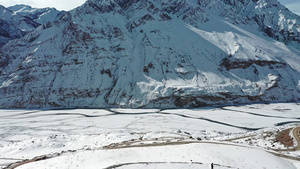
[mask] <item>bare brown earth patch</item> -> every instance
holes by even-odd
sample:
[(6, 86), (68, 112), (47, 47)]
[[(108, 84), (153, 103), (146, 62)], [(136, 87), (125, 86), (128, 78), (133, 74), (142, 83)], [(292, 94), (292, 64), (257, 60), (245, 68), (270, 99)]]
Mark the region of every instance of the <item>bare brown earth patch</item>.
[(276, 136), (276, 141), (278, 141), (282, 143), (285, 147), (293, 147), (294, 145), (293, 138), (289, 135), (291, 134), (289, 134), (292, 129), (291, 127), (290, 129), (284, 130), (278, 133), (277, 138)]

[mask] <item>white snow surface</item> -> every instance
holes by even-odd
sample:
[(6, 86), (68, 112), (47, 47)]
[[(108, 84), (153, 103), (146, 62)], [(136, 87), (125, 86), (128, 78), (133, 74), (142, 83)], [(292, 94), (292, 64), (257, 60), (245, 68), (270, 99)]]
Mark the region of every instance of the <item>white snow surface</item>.
[[(264, 139), (265, 133), (272, 133), (276, 136), (276, 131), (294, 127), (300, 123), (299, 116), (299, 103), (280, 103), (276, 104), (258, 104), (239, 106), (230, 106), (219, 108), (210, 107), (199, 109), (175, 109), (169, 110), (147, 109), (109, 109), (105, 110), (95, 109), (34, 110), (0, 109), (0, 167), (4, 167), (14, 162), (48, 154), (52, 158), (23, 165), (17, 168), (103, 168), (124, 163), (120, 168), (132, 168), (142, 166), (153, 168), (161, 166), (172, 168), (183, 168), (180, 166), (195, 167), (208, 167), (212, 163), (221, 168), (271, 168), (298, 168), (299, 164), (296, 160), (288, 162), (285, 158), (280, 158), (268, 153), (273, 148), (284, 148), (280, 143), (274, 144), (272, 139)], [(242, 140), (236, 144), (221, 140), (251, 135), (256, 135), (253, 146), (249, 146), (247, 141)], [(288, 156), (299, 157), (300, 151), (282, 153)], [(174, 143), (169, 145), (158, 146), (159, 143)], [(132, 146), (126, 148), (121, 146), (114, 149), (114, 145)], [(179, 144), (190, 141), (193, 143), (187, 144)], [(104, 148), (112, 145), (112, 149)], [(64, 152), (58, 156), (54, 154)]]
[[(272, 155), (261, 150), (251, 148), (239, 147), (224, 145), (204, 144), (190, 144), (186, 145), (167, 146), (159, 147), (153, 147), (131, 148), (112, 150), (98, 150), (90, 152), (80, 152), (69, 155), (65, 155), (55, 158), (43, 161), (32, 163), (19, 167), (20, 169), (41, 168), (61, 168), (105, 168), (116, 164), (146, 162), (163, 162), (167, 163), (174, 162), (184, 162), (188, 163), (192, 161), (206, 163), (202, 168), (207, 167), (211, 167), (207, 164), (213, 163), (218, 164), (225, 168), (224, 166), (229, 166), (232, 168), (240, 168), (249, 169), (266, 168), (270, 169), (274, 168), (296, 169), (293, 165), (286, 161)], [(161, 166), (164, 168), (165, 164)], [(180, 169), (180, 166), (176, 168)]]

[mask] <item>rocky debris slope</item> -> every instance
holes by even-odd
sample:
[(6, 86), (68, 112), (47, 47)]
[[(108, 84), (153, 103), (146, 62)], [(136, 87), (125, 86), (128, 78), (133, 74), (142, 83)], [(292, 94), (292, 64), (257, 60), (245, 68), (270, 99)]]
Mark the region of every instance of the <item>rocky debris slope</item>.
[(300, 99), (300, 68), (299, 17), (289, 11), (275, 0), (159, 0), (106, 0), (100, 1), (88, 0), (85, 4), (67, 13), (59, 19), (42, 25), (19, 40), (11, 41), (3, 47), (0, 53), (0, 107), (37, 107), (41, 108), (66, 107), (94, 108), (105, 107), (143, 107), (154, 108), (196, 107), (209, 105), (266, 102), (281, 102), (296, 101)]

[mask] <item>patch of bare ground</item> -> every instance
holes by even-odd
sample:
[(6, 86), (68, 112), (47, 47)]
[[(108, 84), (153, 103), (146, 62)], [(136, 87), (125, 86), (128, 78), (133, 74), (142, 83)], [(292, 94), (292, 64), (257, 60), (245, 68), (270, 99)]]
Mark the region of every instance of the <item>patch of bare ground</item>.
[(292, 147), (294, 146), (294, 142), (292, 137), (290, 135), (290, 131), (293, 129), (291, 128), (289, 129), (287, 129), (280, 132), (278, 134), (276, 137), (276, 141), (280, 142), (281, 143), (286, 147)]

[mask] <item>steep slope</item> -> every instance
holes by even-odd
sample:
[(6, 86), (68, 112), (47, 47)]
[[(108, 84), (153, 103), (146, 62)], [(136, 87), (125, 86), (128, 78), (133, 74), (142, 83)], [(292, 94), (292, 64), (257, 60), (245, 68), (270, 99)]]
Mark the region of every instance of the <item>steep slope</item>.
[[(264, 102), (280, 102), (295, 101), (300, 99), (300, 86), (299, 17), (293, 14), (274, 0), (224, 0), (220, 1), (212, 0), (147, 0), (143, 1), (135, 0), (108, 0), (100, 1), (88, 0), (84, 5), (66, 14), (59, 20), (45, 24), (28, 34), (22, 39), (10, 42), (2, 48), (0, 55), (0, 107), (144, 107), (170, 108), (177, 107), (194, 107), (221, 104), (230, 104)], [(273, 16), (272, 23), (268, 16)], [(257, 19), (264, 15), (264, 19)], [(290, 37), (292, 31), (294, 38)], [(280, 22), (275, 22), (278, 17)]]

